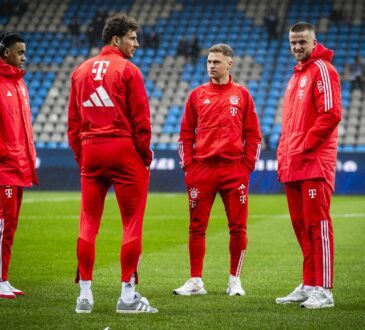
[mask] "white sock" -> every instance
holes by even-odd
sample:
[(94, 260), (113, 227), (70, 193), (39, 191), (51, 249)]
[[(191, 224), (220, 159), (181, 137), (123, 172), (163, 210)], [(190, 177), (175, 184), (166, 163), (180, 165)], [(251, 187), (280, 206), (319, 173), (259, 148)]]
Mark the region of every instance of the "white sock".
[(331, 293), (330, 289), (326, 288), (320, 287), (325, 293), (328, 297)]
[(199, 285), (201, 285), (203, 282), (201, 277), (192, 277), (192, 280), (198, 284)]
[(87, 291), (91, 289), (91, 285), (92, 281), (91, 280), (87, 281), (80, 280), (79, 283), (81, 290), (82, 291)]
[(127, 303), (131, 303), (134, 299), (135, 295), (135, 278), (136, 277), (132, 276), (129, 282), (122, 282), (122, 286), (121, 297), (123, 301)]
[(229, 277), (229, 282), (235, 281), (239, 280), (237, 281), (240, 281), (240, 277), (235, 276), (230, 274)]
[(80, 280), (79, 282), (80, 290), (80, 298), (82, 299), (86, 298), (87, 299), (92, 303), (93, 303), (93, 298), (91, 290), (91, 286), (92, 282), (91, 280), (87, 281)]
[(302, 287), (305, 292), (313, 291), (315, 287), (313, 286), (303, 285), (303, 287)]

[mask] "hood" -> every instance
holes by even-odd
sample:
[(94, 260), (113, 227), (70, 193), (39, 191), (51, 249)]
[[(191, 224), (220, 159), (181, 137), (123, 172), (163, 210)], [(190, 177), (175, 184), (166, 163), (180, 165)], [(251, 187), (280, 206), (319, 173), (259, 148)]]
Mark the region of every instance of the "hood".
[(302, 62), (299, 62), (294, 68), (295, 72), (297, 70), (302, 70), (302, 68), (316, 60), (320, 59), (326, 61), (331, 62), (334, 55), (334, 51), (329, 49), (325, 47), (322, 44), (318, 43), (317, 44), (312, 53), (307, 59)]
[(0, 60), (0, 75), (4, 76), (5, 77), (16, 79), (20, 79), (25, 75), (25, 71), (21, 69), (14, 66), (10, 65), (6, 63), (1, 59)]

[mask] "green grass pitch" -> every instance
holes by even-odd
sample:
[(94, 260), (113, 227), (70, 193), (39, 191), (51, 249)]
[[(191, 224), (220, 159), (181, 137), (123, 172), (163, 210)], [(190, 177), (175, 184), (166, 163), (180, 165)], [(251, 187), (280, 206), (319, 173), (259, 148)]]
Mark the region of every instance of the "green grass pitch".
[(228, 297), (225, 293), (228, 277), (228, 229), (223, 207), (218, 196), (216, 200), (207, 234), (207, 254), (205, 259), (204, 280), (208, 295), (191, 297), (172, 296), (172, 290), (185, 282), (189, 276), (187, 240), (188, 221), (187, 198), (184, 194), (149, 194), (144, 226), (143, 256), (140, 267), (138, 291), (147, 296), (151, 304), (159, 309), (159, 313), (152, 315), (125, 315), (116, 313), (115, 309), (120, 290), (120, 275), (119, 256), (121, 233), (119, 214), (113, 194), (108, 195), (97, 243), (97, 251), (93, 285), (95, 304), (92, 314), (77, 315), (74, 310), (79, 288), (73, 283), (76, 266), (76, 241), (78, 229), (79, 193), (52, 193), (26, 191), (18, 229), (15, 239), (10, 275), (11, 284), (25, 290), (27, 296), (9, 300), (0, 300), (0, 329), (135, 329), (365, 329), (365, 198), (361, 196), (335, 196), (332, 205), (332, 212), (335, 234), (335, 308), (322, 310), (302, 310), (297, 305), (277, 306), (274, 301), (277, 296), (285, 295), (301, 282), (301, 255), (288, 216), (285, 197), (281, 195), (251, 195), (250, 202), (248, 232), (249, 243), (242, 276), (242, 281), (247, 295), (243, 297)]

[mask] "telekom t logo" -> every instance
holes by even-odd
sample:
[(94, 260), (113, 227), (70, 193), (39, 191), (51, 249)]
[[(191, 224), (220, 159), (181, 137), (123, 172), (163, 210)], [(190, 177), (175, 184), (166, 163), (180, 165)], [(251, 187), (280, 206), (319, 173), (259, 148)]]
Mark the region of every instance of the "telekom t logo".
[(311, 199), (314, 199), (316, 195), (316, 189), (309, 189), (308, 192)]
[(6, 190), (5, 188), (5, 194), (7, 198), (11, 198), (13, 194), (13, 192), (11, 188), (7, 188)]
[(102, 80), (103, 75), (107, 72), (107, 69), (110, 63), (110, 61), (95, 61), (93, 65), (93, 68), (91, 72), (96, 75), (94, 79), (95, 81), (99, 81)]

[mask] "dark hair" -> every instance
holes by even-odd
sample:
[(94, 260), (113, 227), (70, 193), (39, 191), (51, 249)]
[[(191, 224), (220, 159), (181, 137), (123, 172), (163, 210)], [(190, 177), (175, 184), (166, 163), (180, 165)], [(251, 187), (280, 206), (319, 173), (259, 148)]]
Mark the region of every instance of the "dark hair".
[(25, 40), (20, 34), (11, 32), (5, 32), (0, 35), (0, 55), (1, 57), (4, 53), (5, 49), (10, 47), (16, 43), (18, 42), (25, 43)]
[(315, 27), (312, 25), (306, 22), (297, 22), (297, 23), (290, 27), (290, 32), (299, 33), (297, 32), (302, 32), (307, 30), (314, 33), (315, 35)]
[(121, 37), (125, 35), (128, 31), (132, 30), (133, 31), (138, 31), (139, 27), (136, 21), (132, 18), (125, 15), (117, 14), (106, 20), (105, 25), (102, 32), (102, 39), (105, 44), (109, 44), (113, 36), (117, 36)]
[(226, 56), (231, 57), (233, 57), (234, 54), (232, 49), (229, 45), (225, 44), (216, 44), (209, 48), (208, 53), (221, 53)]

